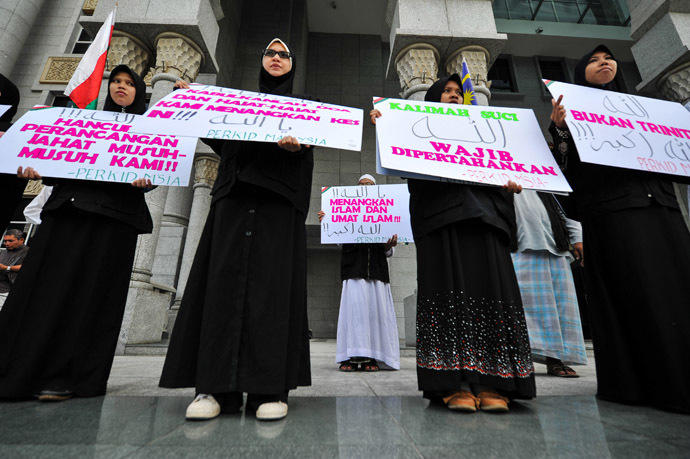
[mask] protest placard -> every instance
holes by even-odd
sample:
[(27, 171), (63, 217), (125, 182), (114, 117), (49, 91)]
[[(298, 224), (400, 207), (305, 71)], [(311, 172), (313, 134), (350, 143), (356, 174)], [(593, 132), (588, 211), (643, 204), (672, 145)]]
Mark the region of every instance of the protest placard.
[(0, 104), (0, 117), (11, 108), (11, 105), (6, 105)]
[(302, 144), (359, 151), (361, 147), (362, 129), (362, 110), (313, 101), (213, 86), (193, 84), (191, 88), (174, 91), (159, 101), (145, 113), (145, 119), (139, 120), (132, 131), (196, 136), (202, 138), (267, 142), (276, 142), (286, 136), (293, 136)]
[(690, 113), (679, 103), (608, 91), (548, 80), (543, 80), (556, 101), (562, 94), (562, 104), (566, 109), (566, 121), (582, 161), (597, 164), (676, 175), (690, 175)]
[(101, 181), (130, 183), (138, 178), (149, 178), (154, 185), (188, 186), (197, 139), (192, 137), (179, 137), (150, 134), (134, 134), (131, 129), (138, 115), (116, 112), (60, 108), (38, 107), (24, 114), (0, 139), (0, 172), (15, 173), (18, 167), (32, 167), (43, 176)]
[(409, 243), (413, 242), (409, 211), (409, 193), (406, 184), (384, 185), (329, 187), (322, 188), (321, 197), (321, 209), (325, 214), (321, 223), (321, 244), (348, 243), (384, 243), (395, 234), (399, 235), (397, 240), (402, 243)]
[(545, 191), (566, 192), (572, 191), (551, 154), (532, 110), (526, 109), (463, 105), (381, 98), (374, 98), (374, 107), (383, 113), (376, 123), (378, 154), (382, 173), (389, 175), (476, 183), (501, 186), (512, 180), (525, 188)]

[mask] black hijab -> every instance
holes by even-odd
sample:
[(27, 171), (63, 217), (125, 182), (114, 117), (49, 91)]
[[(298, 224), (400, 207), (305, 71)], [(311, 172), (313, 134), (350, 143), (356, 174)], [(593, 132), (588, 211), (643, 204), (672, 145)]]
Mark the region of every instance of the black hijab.
[(117, 74), (123, 72), (129, 74), (135, 83), (136, 93), (132, 104), (124, 108), (124, 112), (141, 115), (146, 111), (146, 87), (142, 78), (135, 72), (125, 65), (119, 65), (111, 71), (108, 84), (108, 90), (103, 109), (105, 111), (112, 111), (119, 112), (123, 111), (123, 107), (114, 102), (110, 94), (110, 85)]
[(277, 95), (291, 95), (292, 93), (296, 64), (296, 58), (287, 45), (283, 41), (276, 38), (272, 40), (264, 50), (268, 49), (275, 42), (281, 43), (291, 55), (291, 69), (285, 74), (278, 77), (272, 76), (263, 66), (263, 51), (261, 57), (261, 61), (259, 81), (259, 89), (261, 93)]
[(604, 85), (598, 85), (590, 83), (586, 80), (585, 73), (586, 68), (592, 55), (598, 52), (604, 52), (610, 55), (616, 61), (615, 57), (605, 45), (598, 45), (596, 48), (582, 57), (576, 66), (574, 72), (574, 83), (578, 85), (607, 90), (616, 90), (615, 79)]
[(18, 107), (20, 100), (20, 94), (18, 88), (7, 78), (4, 75), (0, 74), (0, 104), (5, 105), (9, 105), (12, 107), (0, 117), (0, 131), (6, 131), (11, 125), (12, 119), (17, 112)]
[(457, 74), (453, 74), (449, 76), (438, 80), (430, 87), (425, 96), (425, 101), (430, 102), (440, 102), (443, 92), (448, 81), (455, 81), (462, 89), (462, 83), (460, 78)]

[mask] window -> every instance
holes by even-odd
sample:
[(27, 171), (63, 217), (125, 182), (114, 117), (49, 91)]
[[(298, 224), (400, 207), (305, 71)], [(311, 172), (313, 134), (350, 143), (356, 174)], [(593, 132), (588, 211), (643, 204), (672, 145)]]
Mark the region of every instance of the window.
[(76, 107), (72, 101), (69, 97), (62, 94), (58, 94), (54, 96), (53, 103), (51, 104), (53, 107), (57, 107), (74, 108)]
[(493, 5), (494, 14), (496, 19), (526, 20), (607, 25), (620, 26), (628, 26), (630, 22), (630, 14), (625, 0), (494, 0)]
[(561, 59), (555, 60), (545, 59), (541, 58), (537, 58), (537, 60), (540, 72), (542, 78), (552, 80), (563, 82), (569, 82), (563, 61)]
[(76, 41), (72, 50), (72, 54), (84, 54), (92, 42), (93, 41), (89, 34), (83, 29), (81, 29), (80, 33)]
[(511, 60), (509, 56), (499, 56), (494, 63), (488, 72), (487, 79), (491, 81), (491, 91), (510, 92), (517, 92), (517, 88)]

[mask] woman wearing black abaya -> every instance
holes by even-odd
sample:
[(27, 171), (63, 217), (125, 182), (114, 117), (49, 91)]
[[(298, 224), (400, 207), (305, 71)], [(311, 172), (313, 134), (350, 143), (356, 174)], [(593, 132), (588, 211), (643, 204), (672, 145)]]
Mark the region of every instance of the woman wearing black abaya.
[[(306, 235), (304, 222), (308, 211), (313, 165), (313, 151), (288, 135), (275, 144), (259, 142), (223, 141), (208, 142), (221, 157), (210, 210), (198, 248), (173, 332), (160, 383), (161, 387), (195, 387), (198, 395), (186, 410), (187, 419), (203, 420), (215, 418), (222, 411), (227, 413), (238, 412), (242, 405), (243, 393), (248, 393), (247, 407), (257, 411), (257, 420), (281, 419), (287, 415), (287, 396), (290, 389), (310, 384), (310, 370), (306, 302)], [(275, 38), (263, 52), (259, 86), (262, 93), (291, 96), (296, 58), (282, 41)]]
[[(683, 221), (672, 185), (679, 177), (605, 166), (581, 162), (565, 119), (566, 113), (560, 99), (553, 102), (551, 131), (556, 147), (557, 155), (574, 190), (574, 196), (584, 233), (584, 243), (588, 251), (585, 275), (597, 373), (598, 395), (601, 399), (624, 403), (646, 404), (669, 410), (690, 413), (690, 302), (687, 295), (690, 282), (690, 235)], [(580, 60), (575, 69), (575, 84), (609, 90), (617, 71), (617, 64), (609, 49), (604, 46), (599, 46)]]
[[(138, 234), (152, 232), (152, 221), (144, 199), (143, 188), (150, 188), (150, 182), (143, 179), (127, 184), (46, 178), (43, 183), (56, 186), (43, 209), (41, 230), (33, 241), (32, 248), (22, 265), (22, 269), (0, 314), (0, 398), (24, 398), (38, 394), (41, 401), (61, 401), (76, 395), (85, 397), (104, 395), (116, 347), (124, 311)], [(142, 114), (145, 110), (145, 85), (140, 76), (123, 65), (112, 70), (104, 110)], [(34, 179), (42, 178), (32, 168), (20, 172), (25, 178)]]
[[(520, 292), (510, 254), (511, 248), (517, 248), (515, 214), (511, 192), (518, 192), (522, 189), (511, 181), (501, 189), (496, 187), (464, 185), (433, 181), (409, 179), (411, 221), (417, 253), (418, 296), (417, 313), (417, 367), (418, 385), (428, 399), (442, 399), (451, 410), (470, 412), (477, 411), (506, 412), (510, 398), (532, 398), (535, 394), (534, 372)], [(424, 99), (431, 102), (462, 103), (462, 84), (457, 74), (434, 82)], [(381, 113), (374, 109), (372, 120)]]
[[(22, 197), (27, 182), (13, 174), (0, 174), (0, 190), (2, 190), (2, 199), (0, 199), (0, 233), (5, 231)], [(11, 121), (17, 111), (20, 98), (20, 94), (18, 88), (7, 78), (0, 73), (0, 105), (9, 105), (10, 107), (4, 114), (0, 115), (0, 135), (9, 129), (12, 125)]]

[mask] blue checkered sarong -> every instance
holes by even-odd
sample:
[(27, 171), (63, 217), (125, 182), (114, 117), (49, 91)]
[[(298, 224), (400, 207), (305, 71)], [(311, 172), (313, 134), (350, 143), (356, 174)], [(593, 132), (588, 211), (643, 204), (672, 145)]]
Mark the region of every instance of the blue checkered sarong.
[(546, 356), (562, 360), (565, 364), (586, 364), (587, 360), (575, 288), (570, 267), (567, 258), (554, 255), (545, 251), (525, 251), (512, 254), (515, 269), (521, 293), (526, 321), (534, 360), (544, 362)]

